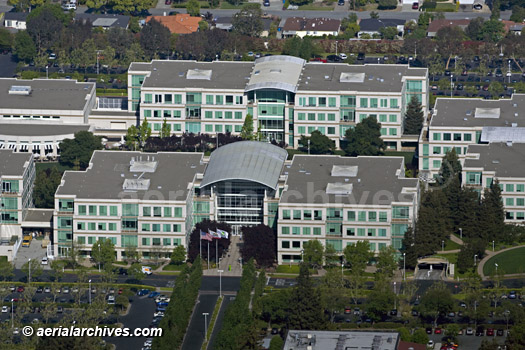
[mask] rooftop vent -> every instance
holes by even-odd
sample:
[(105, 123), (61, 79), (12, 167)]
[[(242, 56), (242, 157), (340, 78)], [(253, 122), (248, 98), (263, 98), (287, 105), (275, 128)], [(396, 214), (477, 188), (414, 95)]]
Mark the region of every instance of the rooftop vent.
[(123, 189), (125, 191), (131, 191), (148, 190), (150, 185), (150, 180), (148, 179), (126, 179), (124, 180)]
[(516, 107), (518, 106), (517, 103), (513, 103), (513, 107), (517, 108)]
[(476, 108), (475, 111), (475, 118), (477, 118), (498, 119), (500, 116), (500, 108)]
[(187, 72), (187, 74), (186, 79), (191, 80), (211, 80), (212, 74), (212, 70), (191, 69), (190, 68)]
[[(270, 69), (270, 73), (281, 73), (281, 69)], [(309, 80), (309, 77), (308, 78)]]
[(347, 195), (351, 193), (353, 185), (352, 184), (344, 183), (328, 183), (327, 185), (326, 192), (327, 194), (342, 195)]
[(260, 74), (260, 71), (258, 70), (254, 72), (254, 75), (256, 75)]
[(18, 86), (14, 85), (10, 87), (9, 92), (10, 95), (29, 95), (31, 92), (31, 86)]
[(507, 141), (506, 144), (508, 147), (511, 147), (513, 143), (512, 141)]
[(326, 75), (324, 76), (325, 80), (329, 80), (330, 78), (330, 76), (328, 75)]
[(183, 72), (179, 72), (179, 77), (184, 77), (185, 73)]
[(365, 73), (341, 72), (340, 77), (340, 82), (343, 83), (363, 83), (365, 78)]
[(499, 160), (492, 160), (492, 163), (495, 164), (499, 164), (500, 163)]
[(467, 110), (466, 113), (467, 116), (471, 116), (472, 115), (472, 111), (471, 110)]
[(331, 172), (331, 176), (339, 176), (352, 177), (356, 177), (358, 172), (358, 166), (350, 166), (338, 165), (334, 165)]
[(143, 161), (142, 156), (136, 158), (136, 159), (132, 157), (131, 161), (130, 162), (130, 172), (152, 173), (154, 173), (158, 164), (158, 163), (153, 156), (151, 160), (150, 159), (149, 155), (148, 158), (144, 160)]
[(513, 123), (512, 122), (511, 127), (515, 128), (519, 125), (517, 123)]

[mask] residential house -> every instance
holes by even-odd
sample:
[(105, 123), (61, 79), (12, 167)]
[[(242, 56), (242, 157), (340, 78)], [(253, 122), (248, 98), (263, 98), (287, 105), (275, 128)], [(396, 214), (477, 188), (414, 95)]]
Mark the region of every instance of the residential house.
[(7, 28), (19, 30), (25, 30), (26, 28), (27, 17), (29, 13), (25, 12), (6, 12), (4, 15), (4, 27)]
[(359, 22), (360, 31), (358, 33), (358, 38), (365, 34), (369, 35), (370, 37), (379, 36), (381, 35), (381, 29), (389, 27), (396, 27), (399, 37), (403, 37), (404, 33), (404, 28), (406, 21), (401, 19), (392, 19), (384, 18), (378, 19), (368, 18), (366, 19), (361, 19)]
[(288, 17), (282, 22), (281, 20), (281, 28), (279, 32), (283, 38), (296, 36), (300, 37), (309, 36), (314, 36), (319, 37), (327, 35), (331, 35), (335, 36), (338, 35), (340, 29), (341, 21), (337, 19), (323, 18)]
[(147, 23), (153, 19), (159, 22), (168, 28), (172, 34), (187, 34), (197, 32), (199, 28), (199, 22), (203, 20), (201, 17), (193, 17), (188, 14), (177, 14), (173, 16), (149, 16), (145, 19)]
[(115, 14), (102, 14), (80, 13), (76, 13), (74, 20), (77, 21), (82, 21), (83, 23), (90, 22), (93, 28), (101, 28), (105, 30), (112, 28), (120, 28), (127, 29), (130, 21), (130, 16)]
[(470, 21), (470, 19), (460, 19), (456, 20), (450, 19), (436, 19), (438, 20), (433, 20), (429, 25), (427, 29), (427, 36), (430, 37), (435, 37), (437, 33), (441, 28), (450, 27), (458, 27), (462, 29), (463, 31), (469, 25)]

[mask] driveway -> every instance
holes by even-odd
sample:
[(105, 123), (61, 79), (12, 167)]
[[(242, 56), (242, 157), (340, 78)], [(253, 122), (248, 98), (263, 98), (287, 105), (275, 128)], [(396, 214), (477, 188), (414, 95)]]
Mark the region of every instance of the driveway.
[[(33, 239), (31, 242), (30, 247), (26, 247), (20, 246), (19, 251), (18, 249), (17, 255), (14, 261), (15, 268), (19, 269), (26, 263), (30, 260), (29, 259), (38, 261), (40, 264), (42, 258), (46, 256), (46, 249), (41, 247), (42, 240)], [(44, 269), (50, 269), (49, 265), (43, 265)]]

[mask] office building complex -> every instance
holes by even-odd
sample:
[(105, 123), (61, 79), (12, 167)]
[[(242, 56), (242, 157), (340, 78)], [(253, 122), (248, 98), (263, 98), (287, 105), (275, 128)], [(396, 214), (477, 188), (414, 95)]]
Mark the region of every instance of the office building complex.
[(282, 141), (296, 149), (301, 135), (309, 136), (315, 129), (328, 136), (339, 147), (347, 129), (369, 116), (375, 117), (382, 125), (381, 134), (388, 148), (400, 150), (405, 142), (417, 143), (417, 137), (403, 135), (403, 120), (406, 107), (412, 96), (417, 96), (426, 112), (428, 104), (427, 69), (396, 65), (361, 65), (309, 63), (299, 58), (288, 56), (270, 56), (257, 59), (253, 62), (239, 62), (153, 61), (149, 63), (131, 63), (128, 73), (128, 112), (140, 111), (140, 120), (148, 119), (154, 135), (159, 133), (165, 119), (173, 133), (240, 133), (247, 114), (253, 115), (253, 130), (259, 130), (264, 140)]

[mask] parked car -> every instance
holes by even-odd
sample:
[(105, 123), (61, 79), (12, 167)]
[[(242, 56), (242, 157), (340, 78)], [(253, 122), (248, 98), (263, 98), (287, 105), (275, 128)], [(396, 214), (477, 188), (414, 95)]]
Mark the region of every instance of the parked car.
[(419, 9), (419, 4), (418, 2), (414, 2), (412, 6), (412, 9), (417, 10)]
[(7, 306), (3, 306), (2, 309), (2, 313), (8, 313), (9, 311), (9, 307)]
[(41, 264), (44, 265), (48, 265), (48, 259), (47, 257), (43, 257), (41, 261)]
[(109, 295), (107, 298), (107, 301), (108, 305), (114, 305), (115, 303), (115, 297), (113, 295)]
[(344, 6), (345, 2), (344, 0), (338, 0), (338, 5), (340, 6)]
[(342, 60), (344, 60), (348, 58), (348, 56), (344, 53), (340, 53), (339, 56)]
[(470, 327), (469, 326), (466, 330), (466, 335), (473, 335), (474, 333), (472, 328)]
[(23, 293), (25, 289), (23, 286), (19, 286), (17, 289), (18, 294), (19, 293)]
[(427, 327), (425, 330), (427, 334), (432, 334), (432, 328), (431, 327)]
[(481, 326), (479, 326), (476, 330), (476, 336), (484, 336), (485, 334), (484, 328)]
[(153, 292), (149, 293), (148, 298), (155, 298), (159, 296), (160, 294), (160, 293), (156, 291), (151, 291)]
[(487, 328), (486, 333), (487, 336), (494, 336), (494, 329), (492, 328)]
[(503, 336), (504, 334), (504, 330), (502, 329), (497, 329), (496, 334), (498, 336)]
[(438, 327), (439, 328), (435, 328), (434, 333), (435, 334), (442, 334), (442, 329)]
[(268, 0), (264, 0), (263, 2), (263, 6), (268, 7), (270, 6), (270, 1)]
[(150, 290), (148, 289), (142, 289), (138, 291), (137, 294), (139, 296), (144, 296), (149, 294), (150, 292)]
[(63, 307), (62, 306), (58, 306), (57, 309), (57, 313), (63, 313)]
[(51, 288), (48, 286), (47, 285), (44, 289), (45, 294), (46, 293), (50, 293), (51, 292)]
[(345, 307), (344, 312), (344, 314), (350, 314), (351, 312), (351, 308), (349, 307)]
[(152, 271), (151, 267), (147, 266), (142, 266), (142, 272), (146, 275), (151, 275), (152, 273)]

